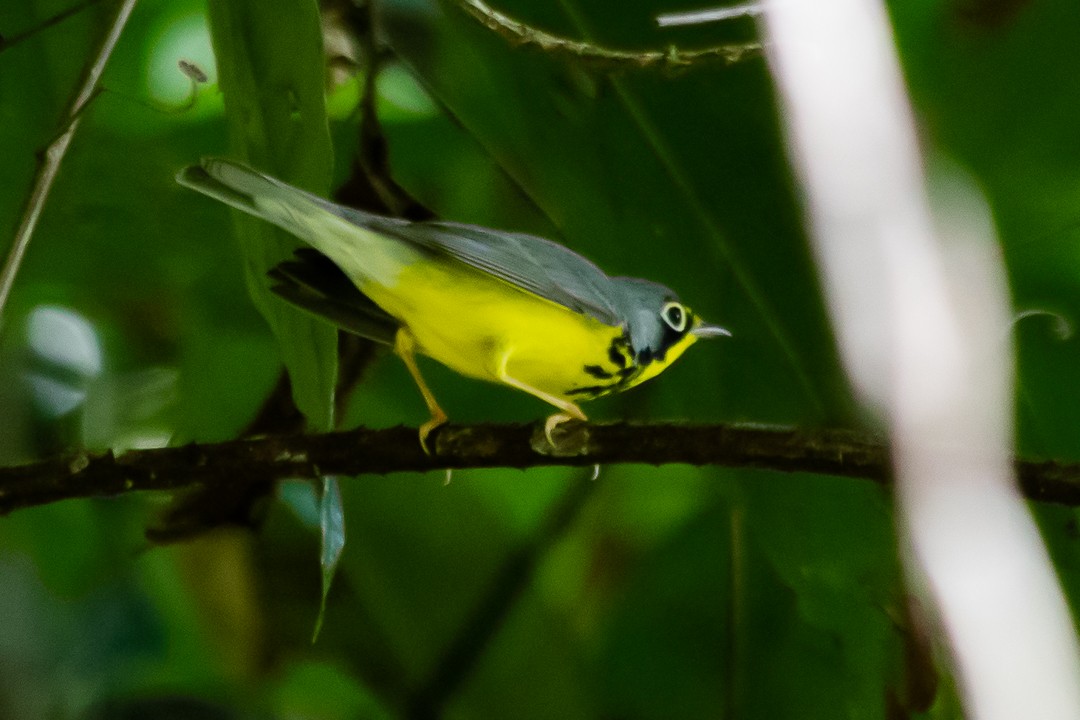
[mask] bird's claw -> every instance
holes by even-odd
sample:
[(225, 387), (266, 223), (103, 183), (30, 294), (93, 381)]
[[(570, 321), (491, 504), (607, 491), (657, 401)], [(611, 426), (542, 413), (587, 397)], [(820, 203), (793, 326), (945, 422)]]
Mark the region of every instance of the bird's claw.
[[(586, 421), (584, 417), (577, 417), (564, 413), (557, 413), (545, 419), (544, 428), (544, 438), (548, 446), (542, 449), (534, 444), (534, 448), (545, 454), (553, 454), (557, 456), (574, 456), (582, 454), (585, 450), (588, 438), (585, 426), (578, 424)], [(563, 427), (572, 421), (578, 421), (569, 426)]]
[(434, 416), (419, 427), (419, 436), (420, 444), (425, 455), (430, 456), (434, 454), (428, 444), (428, 437), (437, 429), (446, 423), (448, 419), (446, 415), (441, 413)]
[(544, 427), (545, 436), (548, 442), (554, 449), (559, 446), (553, 436), (555, 430), (558, 426), (575, 419), (570, 415), (563, 413), (555, 413), (546, 419)]

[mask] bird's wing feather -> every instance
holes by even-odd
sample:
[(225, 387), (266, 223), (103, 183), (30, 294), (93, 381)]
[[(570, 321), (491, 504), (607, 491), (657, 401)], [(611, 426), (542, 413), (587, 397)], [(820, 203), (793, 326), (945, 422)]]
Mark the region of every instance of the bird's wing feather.
[(304, 248), (296, 251), (294, 258), (278, 264), (268, 274), (274, 283), (270, 290), (290, 303), (346, 331), (385, 345), (393, 345), (399, 323), (357, 289), (341, 269), (328, 258), (315, 250)]
[(523, 291), (536, 295), (612, 326), (625, 326), (627, 317), (619, 309), (620, 287), (592, 262), (563, 246), (536, 236), (494, 230), (477, 226), (447, 222), (413, 222), (381, 216), (335, 204), (232, 161), (206, 157), (201, 165), (184, 169), (177, 178), (182, 184), (279, 225), (332, 256), (334, 243), (341, 240), (336, 236), (322, 237), (325, 223), (315, 222), (320, 212), (325, 212), (380, 235), (403, 241), (414, 248), (452, 258), (497, 278)]
[(589, 260), (558, 244), (536, 236), (500, 231), (471, 225), (447, 222), (403, 223), (361, 212), (354, 216), (350, 210), (344, 217), (379, 232), (392, 235), (429, 251), (448, 256), (497, 278), (515, 287), (553, 302), (612, 326), (620, 326), (625, 322), (616, 303), (619, 294), (610, 277)]

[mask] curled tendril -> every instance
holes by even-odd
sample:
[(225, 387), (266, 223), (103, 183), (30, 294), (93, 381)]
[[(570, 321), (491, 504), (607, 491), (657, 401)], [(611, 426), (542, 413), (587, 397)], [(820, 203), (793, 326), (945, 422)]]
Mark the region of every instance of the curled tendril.
[(190, 82), (190, 88), (185, 98), (175, 104), (170, 104), (142, 97), (136, 96), (132, 93), (119, 88), (103, 86), (100, 90), (109, 92), (112, 96), (121, 98), (164, 115), (180, 115), (193, 109), (197, 105), (202, 85), (209, 83), (209, 77), (203, 68), (191, 60), (181, 59), (177, 61), (177, 68)]

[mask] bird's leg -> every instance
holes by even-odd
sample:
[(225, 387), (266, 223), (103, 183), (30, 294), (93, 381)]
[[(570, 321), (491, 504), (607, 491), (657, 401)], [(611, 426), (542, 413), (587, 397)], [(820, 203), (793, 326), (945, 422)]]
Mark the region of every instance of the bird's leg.
[(579, 406), (574, 403), (528, 385), (509, 375), (507, 369), (508, 362), (512, 353), (508, 350), (501, 353), (496, 371), (496, 375), (501, 382), (528, 393), (562, 410), (550, 416), (545, 422), (544, 429), (546, 438), (553, 448), (557, 446), (553, 438), (553, 431), (559, 425), (571, 420), (587, 421), (587, 418)]
[(404, 327), (395, 334), (394, 352), (401, 358), (418, 387), (431, 415), (430, 419), (419, 427), (419, 438), (423, 451), (428, 455), (432, 455), (427, 445), (427, 439), (431, 432), (448, 421), (448, 417), (438, 404), (423, 378), (415, 359), (416, 343), (414, 338)]

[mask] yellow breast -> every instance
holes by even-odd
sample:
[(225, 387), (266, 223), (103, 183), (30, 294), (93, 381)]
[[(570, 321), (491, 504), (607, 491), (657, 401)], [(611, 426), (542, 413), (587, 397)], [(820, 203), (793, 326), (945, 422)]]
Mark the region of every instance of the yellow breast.
[(622, 376), (629, 380), (634, 370), (628, 351), (612, 353), (613, 344), (624, 334), (622, 329), (604, 324), (454, 261), (418, 263), (403, 269), (394, 288), (365, 284), (360, 290), (412, 332), (420, 351), (463, 375), (498, 383), (499, 361), (505, 356), (507, 373), (519, 381), (544, 392), (564, 398), (582, 400), (604, 393), (591, 391), (599, 386), (614, 385)]

